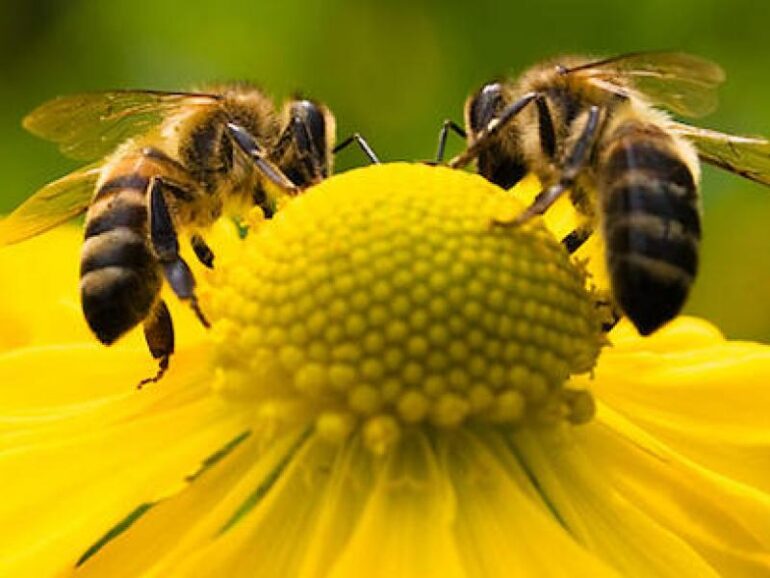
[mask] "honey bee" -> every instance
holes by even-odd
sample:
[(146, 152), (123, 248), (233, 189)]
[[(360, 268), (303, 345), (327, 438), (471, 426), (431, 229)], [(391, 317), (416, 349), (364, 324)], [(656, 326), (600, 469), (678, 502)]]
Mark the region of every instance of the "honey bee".
[(40, 106), (25, 118), (22, 125), (35, 135), (59, 144), (62, 153), (75, 159), (97, 161), (43, 187), (0, 223), (0, 245), (18, 242), (43, 232), (86, 211), (85, 240), (81, 253), (80, 290), (83, 313), (89, 326), (98, 339), (107, 346), (141, 322), (149, 350), (159, 364), (157, 374), (139, 384), (156, 381), (165, 373), (174, 349), (174, 332), (170, 313), (159, 292), (165, 280), (179, 299), (188, 303), (204, 326), (209, 326), (196, 298), (194, 276), (179, 252), (178, 232), (188, 233), (195, 255), (206, 267), (213, 267), (214, 254), (200, 233), (225, 212), (257, 205), (270, 217), (278, 194), (293, 195), (328, 176), (332, 168), (335, 120), (327, 106), (301, 98), (287, 102), (279, 113), (270, 99), (257, 88), (243, 83), (210, 87), (200, 92), (118, 91), (79, 94), (57, 98)]
[(448, 163), (459, 168), (475, 159), (480, 175), (507, 189), (531, 171), (539, 177), (543, 188), (532, 204), (513, 220), (495, 224), (506, 226), (520, 225), (546, 210), (567, 191), (580, 219), (578, 227), (562, 240), (569, 253), (576, 251), (598, 226), (603, 234), (613, 305), (628, 316), (642, 336), (650, 334), (677, 315), (683, 306), (697, 272), (701, 233), (700, 160), (770, 186), (770, 140), (731, 135), (676, 122), (664, 110), (686, 117), (701, 117), (716, 107), (716, 87), (724, 81), (724, 73), (717, 64), (685, 53), (650, 52), (626, 54), (601, 60), (571, 56), (541, 63), (524, 72), (516, 81), (490, 82), (468, 98), (465, 105), (465, 129), (446, 121), (438, 144), (441, 156), (448, 128), (467, 136), (467, 148)]

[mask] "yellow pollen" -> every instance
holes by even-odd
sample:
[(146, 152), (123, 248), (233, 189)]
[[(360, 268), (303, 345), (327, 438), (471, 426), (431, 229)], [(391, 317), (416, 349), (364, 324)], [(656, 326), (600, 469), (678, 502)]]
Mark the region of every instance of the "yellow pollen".
[(343, 440), (357, 431), (373, 453), (385, 453), (408, 427), (456, 428), (468, 423), (487, 423), (499, 427), (525, 427), (527, 423), (582, 423), (590, 419), (595, 408), (590, 392), (570, 388), (569, 375), (591, 371), (603, 341), (600, 317), (582, 271), (538, 219), (522, 227), (491, 227), (492, 220), (523, 209), (515, 196), (470, 173), (425, 165), (394, 164), (373, 166), (332, 177), (285, 204), (271, 221), (249, 216), (252, 229), (233, 254), (219, 262), (206, 295), (209, 314), (216, 324), (213, 333), (218, 393), (240, 403), (257, 403), (275, 419), (286, 409), (286, 419), (313, 419), (318, 433), (328, 440)]

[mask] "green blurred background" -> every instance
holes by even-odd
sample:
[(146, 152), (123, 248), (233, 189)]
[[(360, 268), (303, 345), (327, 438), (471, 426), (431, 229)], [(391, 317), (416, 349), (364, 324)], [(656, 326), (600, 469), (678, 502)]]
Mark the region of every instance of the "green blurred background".
[[(677, 49), (702, 55), (721, 63), (728, 73), (719, 111), (701, 124), (732, 132), (770, 135), (770, 6), (756, 1), (658, 0), (636, 3), (552, 0), (524, 2), (398, 0), (386, 2), (355, 0), (219, 0), (215, 2), (44, 0), (0, 0), (0, 165), (3, 182), (0, 211), (6, 211), (43, 184), (76, 167), (52, 146), (23, 132), (19, 122), (27, 111), (57, 95), (93, 89), (130, 88), (179, 89), (206, 82), (239, 79), (255, 80), (279, 100), (299, 91), (328, 103), (336, 113), (340, 138), (355, 130), (365, 134), (383, 160), (424, 159), (433, 156), (437, 130), (443, 118), (461, 119), (465, 96), (491, 76), (516, 73), (539, 59), (564, 52), (607, 54), (646, 49)], [(705, 215), (702, 269), (687, 310), (715, 321), (729, 336), (770, 341), (770, 191), (719, 171), (706, 169), (703, 181)], [(364, 162), (352, 148), (337, 160), (339, 170)], [(453, 139), (450, 154), (462, 144)]]

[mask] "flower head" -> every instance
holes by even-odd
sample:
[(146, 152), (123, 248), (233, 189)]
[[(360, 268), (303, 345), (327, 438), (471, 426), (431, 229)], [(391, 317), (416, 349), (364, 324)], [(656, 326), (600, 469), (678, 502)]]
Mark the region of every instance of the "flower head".
[[(470, 174), (417, 165), (389, 165), (350, 172), (330, 179), (284, 207), (271, 222), (257, 223), (243, 241), (227, 223), (217, 225), (217, 270), (204, 281), (202, 298), (215, 328), (206, 336), (184, 308), (173, 312), (182, 344), (165, 379), (141, 392), (132, 387), (151, 364), (138, 339), (108, 350), (68, 335), (10, 344), (0, 359), (0, 469), (5, 499), (0, 514), (7, 532), (0, 544), (0, 576), (301, 576), (306, 577), (399, 576), (483, 578), (501, 576), (770, 576), (770, 390), (770, 349), (760, 345), (726, 342), (713, 327), (696, 320), (679, 320), (651, 338), (641, 339), (624, 323), (606, 337), (584, 267), (572, 261), (540, 222), (518, 229), (491, 229), (490, 220), (520, 206), (513, 196)], [(51, 320), (71, 309), (73, 298), (45, 299)]]
[(543, 225), (518, 229), (491, 229), (491, 219), (517, 201), (484, 180), (442, 168), (405, 165), (377, 167), (349, 173), (320, 185), (286, 208), (275, 222), (247, 238), (236, 262), (224, 263), (212, 284), (211, 313), (219, 322), (214, 336), (223, 395), (243, 398), (266, 411), (312, 417), (319, 433), (341, 438), (361, 427), (366, 444), (384, 453), (406, 425), (430, 424), (437, 427), (455, 427), (469, 422), (511, 424), (525, 420), (590, 419), (590, 394), (563, 388), (568, 376), (592, 369), (601, 343), (599, 323), (584, 277)]

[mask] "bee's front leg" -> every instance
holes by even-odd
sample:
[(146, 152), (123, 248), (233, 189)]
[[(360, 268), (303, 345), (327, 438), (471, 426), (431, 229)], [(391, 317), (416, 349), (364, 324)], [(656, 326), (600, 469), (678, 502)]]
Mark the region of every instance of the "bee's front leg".
[(334, 147), (333, 152), (335, 155), (344, 149), (348, 147), (351, 143), (355, 142), (368, 159), (371, 164), (380, 164), (380, 160), (367, 140), (360, 133), (356, 132), (349, 136)]
[(451, 119), (445, 119), (442, 124), (441, 128), (439, 132), (438, 142), (436, 155), (433, 164), (437, 165), (443, 162), (446, 146), (447, 138), (450, 130), (465, 141), (467, 138), (467, 133), (463, 128)]
[[(480, 151), (490, 144), (496, 135), (497, 135), (527, 106), (538, 98), (539, 93), (535, 92), (530, 92), (503, 108), (498, 115), (493, 116), (474, 136), (474, 140), (463, 152), (451, 159), (448, 163), (449, 168), (462, 168), (478, 157)], [(475, 127), (468, 127), (473, 135)]]
[(289, 196), (295, 196), (300, 192), (297, 186), (277, 167), (268, 159), (267, 153), (254, 136), (245, 128), (235, 123), (229, 122), (226, 126), (228, 133), (240, 150), (248, 156), (254, 163), (257, 169), (263, 177), (283, 193)]

